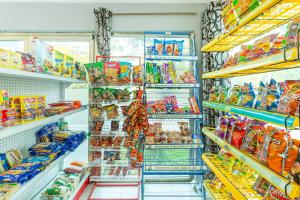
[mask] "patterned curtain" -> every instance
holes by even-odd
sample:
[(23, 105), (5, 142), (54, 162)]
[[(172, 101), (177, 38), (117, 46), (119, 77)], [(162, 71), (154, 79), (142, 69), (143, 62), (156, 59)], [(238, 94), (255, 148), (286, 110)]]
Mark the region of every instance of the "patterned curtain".
[(96, 18), (96, 23), (95, 32), (94, 36), (97, 44), (97, 48), (99, 55), (104, 56), (109, 56), (110, 54), (110, 44), (112, 25), (112, 13), (111, 11), (104, 8), (99, 7), (99, 8), (94, 9), (94, 13)]

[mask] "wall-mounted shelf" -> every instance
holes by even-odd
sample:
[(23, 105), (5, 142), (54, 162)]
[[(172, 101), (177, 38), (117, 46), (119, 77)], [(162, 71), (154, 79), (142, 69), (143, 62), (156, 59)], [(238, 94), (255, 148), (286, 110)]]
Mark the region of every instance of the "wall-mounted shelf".
[(1, 139), (12, 136), (21, 132), (24, 131), (31, 129), (36, 128), (40, 126), (45, 125), (52, 122), (55, 122), (65, 117), (82, 111), (87, 109), (87, 107), (85, 106), (81, 107), (81, 108), (67, 112), (60, 114), (48, 117), (43, 118), (39, 120), (37, 120), (30, 122), (13, 126), (5, 128), (1, 128), (0, 131), (0, 139)]
[(203, 153), (202, 158), (203, 160), (207, 165), (214, 173), (218, 178), (225, 186), (227, 190), (231, 193), (234, 198), (240, 200), (255, 199), (259, 200), (264, 198), (258, 194), (252, 187), (255, 181), (255, 180), (243, 177), (243, 178), (237, 177), (239, 176), (234, 176), (227, 168), (223, 166), (222, 161), (218, 159), (216, 154)]
[(234, 66), (210, 72), (204, 73), (202, 76), (203, 79), (216, 78), (227, 78), (255, 74), (275, 71), (288, 69), (300, 67), (300, 61), (298, 57), (298, 49), (299, 48), (295, 47), (290, 49), (285, 50), (281, 50), (279, 53), (271, 55), (267, 55), (259, 59), (252, 61), (247, 62)]
[(263, 165), (245, 153), (242, 152), (238, 149), (229, 144), (214, 134), (214, 128), (210, 128), (206, 127), (202, 129), (202, 131), (205, 135), (217, 144), (222, 148), (224, 148), (229, 151), (238, 159), (246, 164), (254, 170), (261, 176), (271, 183), (274, 186), (283, 192), (285, 192), (285, 186), (289, 197), (293, 198), (300, 197), (300, 185), (297, 184), (278, 174), (267, 167)]
[(70, 83), (87, 83), (86, 81), (72, 78), (68, 78), (60, 76), (56, 76), (45, 74), (32, 72), (20, 70), (11, 69), (7, 68), (1, 68), (1, 65), (0, 67), (0, 76), (10, 77), (15, 78), (22, 78), (40, 80), (44, 80), (61, 82)]
[(254, 119), (281, 126), (283, 127), (292, 128), (299, 127), (299, 118), (294, 116), (290, 116), (286, 114), (283, 114), (271, 112), (260, 110), (254, 109), (235, 106), (231, 105), (212, 102), (206, 101), (204, 101), (202, 106), (222, 111), (240, 115), (248, 117), (252, 119)]
[(227, 51), (234, 47), (246, 42), (263, 34), (287, 22), (291, 19), (299, 15), (300, 11), (300, 1), (296, 0), (265, 0), (257, 8), (250, 12), (246, 15), (239, 21), (237, 26), (228, 32), (220, 35), (202, 47), (201, 51), (206, 52), (214, 52)]

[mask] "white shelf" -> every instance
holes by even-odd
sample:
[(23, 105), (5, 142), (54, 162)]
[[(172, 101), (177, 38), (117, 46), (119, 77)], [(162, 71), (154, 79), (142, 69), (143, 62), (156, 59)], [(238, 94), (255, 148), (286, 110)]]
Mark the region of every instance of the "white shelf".
[(41, 80), (45, 80), (61, 82), (70, 83), (86, 83), (86, 81), (76, 79), (50, 75), (46, 74), (32, 72), (20, 70), (11, 69), (7, 68), (1, 68), (1, 64), (0, 66), (0, 76), (10, 77), (17, 78), (25, 78)]
[(0, 129), (0, 139), (6, 138), (7, 137), (12, 136), (23, 131), (30, 130), (28, 129), (36, 128), (40, 126), (45, 125), (49, 123), (58, 121), (60, 119), (73, 114), (76, 113), (80, 112), (87, 109), (85, 106), (84, 107), (61, 114), (55, 115), (50, 117), (46, 117), (42, 119), (30, 122), (23, 124), (21, 124), (10, 127)]

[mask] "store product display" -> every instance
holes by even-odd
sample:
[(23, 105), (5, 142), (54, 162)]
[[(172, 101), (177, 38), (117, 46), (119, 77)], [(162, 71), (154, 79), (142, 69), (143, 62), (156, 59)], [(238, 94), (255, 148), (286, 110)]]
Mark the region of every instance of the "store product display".
[(62, 173), (57, 176), (51, 184), (51, 185), (46, 187), (46, 188), (42, 193), (42, 194), (40, 198), (42, 200), (63, 199), (61, 200), (69, 199), (71, 195), (74, 191), (79, 185), (80, 182), (84, 176), (87, 170), (87, 168), (85, 164), (78, 162), (71, 162), (70, 166), (69, 167), (64, 169)]
[(209, 97), (209, 101), (239, 106), (243, 107), (254, 108), (262, 110), (287, 114), (294, 116), (299, 116), (300, 92), (300, 81), (296, 80), (287, 80), (284, 82), (277, 83), (274, 79), (271, 79), (270, 83), (266, 84), (260, 81), (258, 88), (254, 88), (250, 82), (250, 84), (246, 83), (242, 86), (236, 85), (230, 88), (225, 87), (221, 87), (218, 89), (214, 87), (211, 88)]
[(131, 63), (127, 62), (119, 62), (114, 61), (110, 62), (100, 62), (87, 64), (85, 65), (87, 72), (89, 76), (89, 82), (92, 84), (98, 83), (99, 84), (116, 84), (120, 83), (121, 84), (128, 83), (141, 84), (142, 82), (142, 67), (140, 66), (133, 66)]
[(71, 78), (83, 80), (86, 80), (86, 73), (84, 68), (79, 62), (74, 60), (74, 58), (70, 56), (56, 50), (50, 45), (36, 39), (32, 41), (32, 53), (15, 52), (10, 50), (0, 49), (0, 61), (1, 67), (38, 73), (43, 73), (56, 76), (62, 76), (67, 78)]
[(192, 71), (185, 71), (180, 74), (177, 74), (176, 69), (177, 68), (179, 69), (182, 66), (177, 66), (175, 62), (172, 61), (168, 62), (160, 63), (150, 62), (146, 62), (146, 72), (147, 78), (146, 82), (149, 83), (169, 83), (167, 84), (184, 83), (195, 84), (196, 80), (194, 75)]
[[(86, 133), (83, 131), (63, 131), (59, 130), (59, 123), (54, 123), (45, 126), (38, 131), (36, 135), (39, 143), (33, 145), (28, 149), (29, 157), (23, 157), (19, 150), (11, 150), (0, 154), (0, 185), (1, 195), (12, 195), (12, 192), (19, 188), (19, 184), (23, 184), (29, 181), (45, 169), (55, 160), (64, 155), (68, 151), (73, 151), (84, 141), (86, 137)], [(78, 171), (72, 171), (73, 167), (68, 169), (66, 169), (66, 173), (69, 172), (81, 174)]]
[(48, 109), (46, 106), (46, 96), (9, 96), (7, 90), (0, 90), (0, 128), (3, 127), (13, 126), (17, 124), (30, 122), (35, 120), (39, 120), (52, 115), (59, 114), (80, 108), (82, 103), (79, 101), (67, 101), (49, 104)]
[(0, 199), (7, 200), (11, 198), (16, 191), (20, 189), (20, 184), (14, 183), (6, 183), (4, 184), (0, 184)]
[(299, 164), (297, 158), (299, 153), (300, 141), (292, 138), (288, 131), (273, 127), (262, 122), (256, 121), (241, 117), (237, 117), (229, 115), (219, 117), (219, 123), (215, 132), (216, 135), (226, 141), (233, 146), (252, 156), (254, 158), (274, 171), (298, 183), (299, 183)]
[(153, 39), (152, 44), (153, 42), (153, 46), (148, 46), (147, 49), (147, 55), (157, 55), (174, 56), (181, 56), (183, 55), (184, 45), (184, 40), (166, 39)]
[(164, 99), (160, 100), (152, 101), (148, 101), (147, 104), (147, 111), (149, 114), (158, 113), (183, 113), (200, 114), (200, 110), (196, 101), (194, 97), (188, 98), (188, 101), (190, 105), (191, 106), (187, 106), (179, 107), (178, 102), (176, 96), (166, 96)]

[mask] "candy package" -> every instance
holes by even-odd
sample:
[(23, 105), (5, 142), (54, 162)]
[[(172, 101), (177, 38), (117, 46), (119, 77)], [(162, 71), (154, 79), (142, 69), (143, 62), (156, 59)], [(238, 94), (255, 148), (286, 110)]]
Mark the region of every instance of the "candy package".
[(226, 102), (229, 104), (234, 105), (238, 105), (239, 99), (240, 99), (241, 91), (241, 87), (237, 85), (234, 86), (229, 90), (228, 95), (226, 99)]
[(89, 77), (89, 82), (92, 83), (105, 83), (106, 78), (104, 72), (103, 62), (99, 62), (95, 63), (85, 64), (85, 67)]
[(65, 65), (62, 72), (62, 76), (66, 77), (70, 77), (68, 78), (72, 77), (72, 74), (74, 70), (74, 61), (73, 57), (68, 55), (63, 55), (65, 56), (64, 59)]
[(286, 81), (286, 89), (281, 97), (280, 97), (277, 111), (283, 113), (288, 114), (293, 116), (298, 115), (299, 115), (300, 94), (300, 81), (293, 81), (290, 80)]
[(22, 67), (21, 69), (25, 71), (35, 72), (39, 72), (41, 73), (43, 72), (43, 68), (38, 69), (36, 66), (36, 62), (34, 57), (32, 57), (32, 55), (28, 53), (24, 53), (20, 52), (21, 53)]
[(143, 82), (142, 66), (138, 65), (139, 66), (133, 66), (133, 83), (140, 84)]
[(120, 62), (120, 66), (119, 81), (123, 83), (129, 83), (131, 80), (131, 70), (132, 66), (131, 63), (127, 62)]
[(266, 200), (291, 200), (291, 199), (278, 189), (271, 185), (269, 188), (269, 190), (265, 197)]
[(252, 108), (252, 107), (254, 104), (255, 97), (255, 93), (253, 87), (251, 83), (249, 84), (245, 83), (244, 86), (241, 87), (241, 94), (240, 99), (238, 104), (239, 106)]
[(258, 88), (257, 101), (256, 99), (255, 107), (256, 109), (265, 110), (266, 108), (266, 97), (268, 88), (265, 85), (262, 81), (261, 81)]
[(213, 86), (209, 91), (209, 101), (214, 102), (218, 102), (219, 94), (217, 91), (217, 88)]
[(193, 97), (189, 98), (188, 98), (192, 113), (196, 114), (200, 114), (201, 113), (199, 107), (195, 98)]
[(37, 98), (35, 97), (28, 97), (22, 96), (20, 97), (21, 107), (21, 118), (23, 122), (34, 120), (36, 119), (37, 115)]
[(163, 45), (164, 47), (162, 40), (154, 39), (154, 55), (162, 55), (164, 50), (164, 49)]
[(279, 95), (279, 90), (276, 81), (273, 79), (272, 78), (268, 87), (267, 95), (266, 96), (266, 107), (268, 111), (273, 111), (275, 112), (277, 110), (280, 96)]
[(105, 62), (104, 65), (104, 72), (106, 77), (106, 81), (109, 83), (117, 83), (119, 81), (120, 67), (120, 63), (118, 62)]
[(41, 118), (45, 117), (46, 109), (46, 97), (44, 96), (38, 96), (36, 97), (37, 109), (37, 118)]

